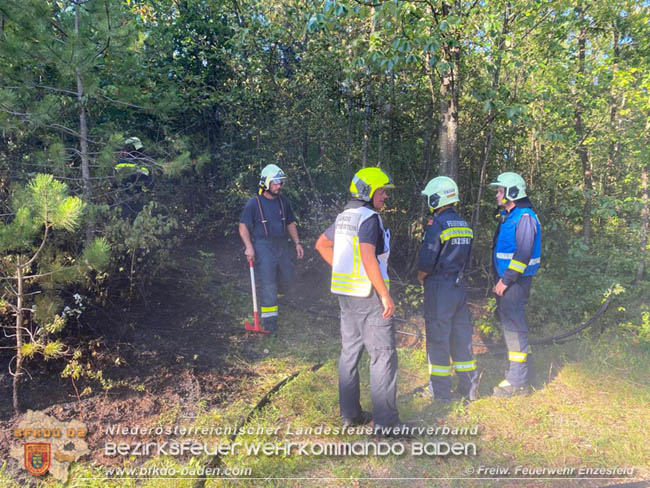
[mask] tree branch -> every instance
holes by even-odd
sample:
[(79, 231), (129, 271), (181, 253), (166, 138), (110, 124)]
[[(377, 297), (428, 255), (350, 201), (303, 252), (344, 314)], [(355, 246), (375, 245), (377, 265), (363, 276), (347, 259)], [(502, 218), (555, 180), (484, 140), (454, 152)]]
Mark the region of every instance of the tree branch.
[(48, 236), (50, 226), (46, 221), (45, 226), (45, 230), (42, 242), (35, 254), (25, 263), (23, 264), (18, 263), (18, 267), (22, 269), (23, 268), (27, 267), (33, 263), (37, 258), (40, 254), (44, 247)]

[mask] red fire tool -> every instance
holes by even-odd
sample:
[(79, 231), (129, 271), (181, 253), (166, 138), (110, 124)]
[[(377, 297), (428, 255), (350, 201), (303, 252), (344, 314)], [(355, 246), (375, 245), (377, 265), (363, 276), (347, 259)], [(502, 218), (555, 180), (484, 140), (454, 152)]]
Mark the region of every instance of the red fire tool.
[(254, 325), (247, 321), (245, 321), (245, 331), (260, 333), (265, 334), (269, 334), (270, 332), (260, 327), (260, 323), (257, 302), (255, 280), (253, 260), (251, 258), (249, 261), (249, 265), (251, 280), (252, 293), (253, 307), (254, 321)]

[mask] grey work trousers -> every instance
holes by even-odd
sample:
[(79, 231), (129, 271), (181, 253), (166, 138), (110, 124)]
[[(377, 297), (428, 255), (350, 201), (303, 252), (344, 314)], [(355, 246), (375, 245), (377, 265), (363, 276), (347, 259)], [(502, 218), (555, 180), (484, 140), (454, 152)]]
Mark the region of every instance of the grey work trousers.
[(339, 401), (341, 416), (350, 419), (358, 418), (361, 413), (358, 365), (364, 346), (370, 357), (370, 390), (373, 408), (373, 416), (375, 423), (384, 426), (392, 426), (400, 423), (396, 403), (397, 369), (398, 365), (395, 338), (395, 330), (392, 320), (382, 318), (383, 306), (374, 290), (372, 295), (366, 298), (343, 296), (339, 296), (341, 319), (341, 333), (342, 347), (339, 363)]
[(512, 385), (518, 387), (533, 384), (534, 372), (534, 362), (529, 344), (528, 335), (529, 330), (526, 318), (526, 305), (529, 299), (532, 281), (532, 276), (522, 276), (514, 283), (510, 284), (502, 296), (496, 296), (497, 313), (502, 325), (505, 340), (509, 353), (526, 353), (525, 359), (510, 360), (508, 369), (506, 373), (506, 380)]

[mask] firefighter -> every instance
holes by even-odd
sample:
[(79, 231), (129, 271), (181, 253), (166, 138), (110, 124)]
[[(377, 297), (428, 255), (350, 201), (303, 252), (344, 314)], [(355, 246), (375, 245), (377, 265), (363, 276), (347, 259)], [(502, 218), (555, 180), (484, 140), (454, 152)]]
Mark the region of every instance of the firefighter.
[[(340, 324), (342, 347), (338, 365), (339, 371), (339, 405), (344, 427), (367, 424), (374, 418), (375, 432), (386, 433), (402, 426), (396, 406), (397, 358), (394, 326), (391, 319), (396, 307), (389, 292), (388, 261), (390, 250), (390, 232), (385, 228), (379, 212), (383, 209), (388, 189), (394, 188), (391, 178), (385, 171), (376, 167), (368, 167), (360, 170), (355, 174), (349, 188), (352, 198), (330, 227), (317, 239), (316, 248), (326, 262), (332, 266), (330, 291), (338, 296), (340, 311)], [(364, 347), (370, 356), (370, 391), (374, 414), (361, 410), (360, 393), (358, 366)]]
[(293, 285), (293, 265), (287, 236), (294, 242), (297, 259), (303, 259), (304, 251), (299, 239), (295, 217), (289, 202), (281, 193), (286, 177), (285, 173), (275, 164), (269, 164), (262, 169), (259, 184), (258, 195), (248, 200), (241, 214), (239, 226), (239, 233), (244, 245), (246, 259), (255, 261), (256, 275), (260, 277), (262, 328), (271, 333), (276, 332), (278, 317), (278, 305), (277, 300), (278, 284), (284, 291)]
[(451, 401), (452, 369), (458, 377), (457, 397), (475, 400), (478, 396), (476, 363), (472, 350), (472, 322), (467, 303), (466, 285), (462, 277), (463, 272), (468, 263), (474, 233), (466, 221), (457, 214), (453, 204), (459, 202), (459, 192), (456, 184), (450, 177), (440, 176), (430, 180), (422, 192), (427, 199), (429, 210), (434, 216), (426, 230), (425, 237), (419, 253), (418, 280), (424, 287), (424, 310), (426, 333), (426, 343), (429, 371), (429, 390), (435, 400), (445, 403)]
[(140, 182), (148, 182), (151, 176), (151, 172), (147, 165), (142, 162), (148, 158), (142, 153), (143, 145), (141, 141), (138, 137), (130, 137), (125, 140), (118, 160), (115, 164), (114, 169), (116, 175), (132, 184)]
[(144, 163), (150, 159), (143, 153), (143, 144), (138, 137), (130, 137), (125, 140), (118, 159), (114, 165), (114, 170), (117, 188), (116, 192), (119, 196), (118, 201), (121, 207), (123, 217), (133, 220), (142, 209), (144, 204), (144, 200), (143, 193), (149, 191), (152, 185), (152, 174), (148, 164)]
[(531, 282), (540, 265), (541, 251), (541, 228), (539, 220), (527, 195), (525, 182), (521, 176), (512, 172), (503, 172), (490, 186), (497, 188), (496, 198), (500, 209), (498, 217), (499, 223), (494, 236), (492, 258), (496, 284), (493, 289), (497, 300), (497, 313), (501, 322), (508, 351), (509, 366), (504, 381), (494, 388), (494, 395), (500, 397), (509, 397), (529, 394), (533, 375), (533, 360), (528, 340), (528, 326), (525, 314), (531, 287)]

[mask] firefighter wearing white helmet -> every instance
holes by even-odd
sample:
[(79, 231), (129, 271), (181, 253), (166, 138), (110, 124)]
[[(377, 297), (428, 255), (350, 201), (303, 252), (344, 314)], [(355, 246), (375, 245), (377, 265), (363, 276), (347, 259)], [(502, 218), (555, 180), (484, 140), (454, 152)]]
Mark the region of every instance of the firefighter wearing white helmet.
[(477, 365), (472, 353), (472, 323), (467, 301), (466, 286), (462, 274), (469, 261), (473, 235), (472, 230), (464, 219), (457, 214), (454, 204), (460, 201), (458, 187), (451, 177), (440, 176), (431, 180), (421, 193), (426, 198), (429, 209), (434, 215), (426, 229), (424, 240), (419, 252), (418, 279), (424, 287), (424, 310), (429, 379), (429, 390), (435, 401), (448, 402), (452, 399), (452, 370), (458, 378), (456, 396), (474, 400), (478, 397)]
[[(344, 427), (367, 424), (374, 418), (375, 431), (388, 432), (403, 425), (400, 421), (396, 403), (397, 361), (394, 325), (390, 319), (394, 312), (395, 305), (389, 292), (388, 259), (390, 251), (390, 233), (385, 227), (379, 213), (384, 207), (388, 189), (395, 188), (391, 178), (383, 169), (376, 167), (360, 169), (354, 176), (349, 187), (352, 198), (330, 227), (317, 239), (316, 248), (326, 262), (332, 266), (331, 291), (338, 296), (340, 308), (342, 348), (339, 360), (339, 406)], [(373, 408), (373, 414), (363, 410), (360, 403), (358, 364), (365, 345), (370, 357), (370, 385)]]
[(132, 219), (142, 210), (144, 203), (143, 193), (148, 192), (152, 185), (152, 171), (149, 165), (151, 159), (143, 153), (143, 142), (137, 137), (130, 137), (125, 140), (118, 159), (114, 164), (115, 187), (114, 194), (122, 212), (122, 217)]
[(256, 276), (259, 276), (261, 290), (260, 297), (262, 328), (271, 333), (276, 332), (278, 317), (278, 305), (277, 300), (278, 286), (287, 291), (293, 284), (294, 280), (292, 259), (288, 244), (288, 237), (294, 242), (297, 259), (302, 259), (305, 254), (299, 239), (296, 220), (289, 201), (281, 193), (286, 177), (285, 173), (275, 164), (268, 164), (262, 170), (260, 176), (258, 194), (247, 201), (240, 218), (239, 233), (245, 247), (244, 253), (247, 259), (255, 262)]
[(265, 191), (270, 191), (271, 183), (274, 182), (278, 184), (282, 184), (286, 178), (285, 173), (277, 165), (273, 164), (269, 164), (264, 167), (262, 171), (260, 176), (259, 187), (259, 194), (261, 195)]
[(492, 259), (496, 285), (493, 290), (497, 297), (497, 312), (502, 325), (508, 351), (509, 367), (504, 381), (494, 388), (494, 396), (505, 397), (529, 394), (534, 375), (534, 368), (532, 352), (528, 342), (528, 327), (525, 308), (530, 294), (532, 278), (537, 272), (541, 262), (541, 228), (539, 220), (526, 193), (526, 184), (521, 176), (512, 172), (505, 172), (489, 185), (497, 189), (496, 199), (500, 208), (498, 225), (493, 242)]
[(143, 144), (139, 138), (137, 137), (130, 137), (125, 140), (124, 144), (127, 145), (132, 145), (135, 150), (139, 151), (143, 148)]

